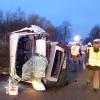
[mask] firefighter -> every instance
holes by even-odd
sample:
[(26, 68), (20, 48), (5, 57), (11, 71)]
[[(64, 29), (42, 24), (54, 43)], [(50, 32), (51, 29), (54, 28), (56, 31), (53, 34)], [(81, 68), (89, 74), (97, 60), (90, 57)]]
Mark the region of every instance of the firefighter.
[(92, 47), (89, 47), (88, 50), (87, 55), (88, 55), (87, 59), (88, 57), (86, 65), (88, 70), (88, 77), (87, 84), (91, 83), (92, 81), (93, 88), (95, 91), (99, 89), (100, 81), (99, 77), (100, 78), (99, 76), (100, 72), (100, 39), (95, 39), (94, 41), (93, 39), (93, 43)]

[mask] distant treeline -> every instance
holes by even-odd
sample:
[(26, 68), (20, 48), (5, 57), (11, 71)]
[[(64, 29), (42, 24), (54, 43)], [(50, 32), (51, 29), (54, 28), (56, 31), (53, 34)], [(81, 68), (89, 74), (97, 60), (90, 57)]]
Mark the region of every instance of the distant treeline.
[[(34, 13), (30, 15), (27, 14), (19, 8), (14, 11), (2, 12), (4, 11), (0, 10), (0, 41), (8, 41), (10, 33), (13, 31), (15, 31), (25, 27), (29, 26), (33, 24), (33, 25), (37, 25), (44, 29), (48, 34), (49, 37), (48, 38), (54, 41), (64, 42), (62, 43), (64, 43), (68, 41), (72, 35), (71, 34), (71, 25), (68, 21), (64, 21), (59, 25), (55, 27), (49, 20), (45, 18), (35, 14)], [(98, 25), (94, 25), (93, 29), (92, 27), (89, 34), (88, 32), (88, 37), (85, 38), (83, 42), (85, 43), (83, 44), (89, 43), (87, 42), (91, 41), (96, 38), (100, 38), (100, 27), (98, 23), (96, 24)], [(76, 34), (78, 34), (77, 32)]]
[(11, 11), (3, 13), (5, 12), (1, 11), (0, 12), (0, 40), (4, 40), (5, 38), (7, 41), (10, 34), (10, 32), (15, 31), (28, 26), (34, 24), (32, 25), (37, 25), (44, 29), (47, 33), (48, 31), (49, 37), (50, 39), (56, 41), (64, 42), (68, 39), (69, 39), (71, 35), (70, 32), (71, 34), (70, 30), (71, 31), (70, 27), (71, 25), (66, 21), (62, 22), (61, 25), (60, 25), (57, 27), (54, 26), (50, 21), (45, 18), (35, 14), (28, 15), (19, 8), (15, 11), (11, 12)]
[(86, 44), (90, 42), (92, 43), (94, 39), (95, 39), (99, 38), (100, 40), (100, 25), (98, 24), (96, 25), (91, 29), (89, 34), (87, 35), (89, 36), (84, 39), (84, 44)]

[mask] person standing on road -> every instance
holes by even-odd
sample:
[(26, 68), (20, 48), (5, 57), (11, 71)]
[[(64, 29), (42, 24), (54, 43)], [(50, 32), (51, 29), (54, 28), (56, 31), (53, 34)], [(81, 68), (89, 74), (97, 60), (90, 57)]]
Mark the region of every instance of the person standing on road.
[(71, 54), (73, 62), (74, 69), (73, 72), (77, 72), (78, 70), (78, 65), (80, 62), (80, 44), (78, 43), (74, 45), (71, 47)]
[(91, 83), (92, 81), (93, 87), (94, 90), (98, 90), (99, 89), (100, 81), (100, 39), (96, 39), (94, 40), (93, 41), (93, 46), (88, 48), (88, 53), (87, 51), (88, 58), (87, 56), (87, 61), (86, 65), (88, 70), (88, 79), (87, 83)]

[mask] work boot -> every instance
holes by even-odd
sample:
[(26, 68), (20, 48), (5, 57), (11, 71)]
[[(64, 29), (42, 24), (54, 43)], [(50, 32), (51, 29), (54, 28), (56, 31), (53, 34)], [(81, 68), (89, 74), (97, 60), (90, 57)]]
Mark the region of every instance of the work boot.
[(42, 91), (46, 90), (46, 89), (44, 85), (41, 80), (42, 79), (36, 78), (35, 77), (32, 81), (32, 85), (34, 89), (38, 91)]

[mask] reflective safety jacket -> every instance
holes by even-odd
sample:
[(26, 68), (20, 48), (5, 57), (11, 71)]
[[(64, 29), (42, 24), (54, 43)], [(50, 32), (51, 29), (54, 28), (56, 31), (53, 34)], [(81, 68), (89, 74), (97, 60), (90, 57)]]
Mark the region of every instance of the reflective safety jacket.
[(74, 45), (71, 47), (71, 55), (77, 56), (78, 54), (79, 56), (79, 52), (80, 46)]
[(99, 47), (99, 52), (94, 52), (94, 48), (92, 47), (90, 47), (89, 50), (89, 55), (88, 64), (92, 66), (96, 66), (100, 67), (100, 49)]

